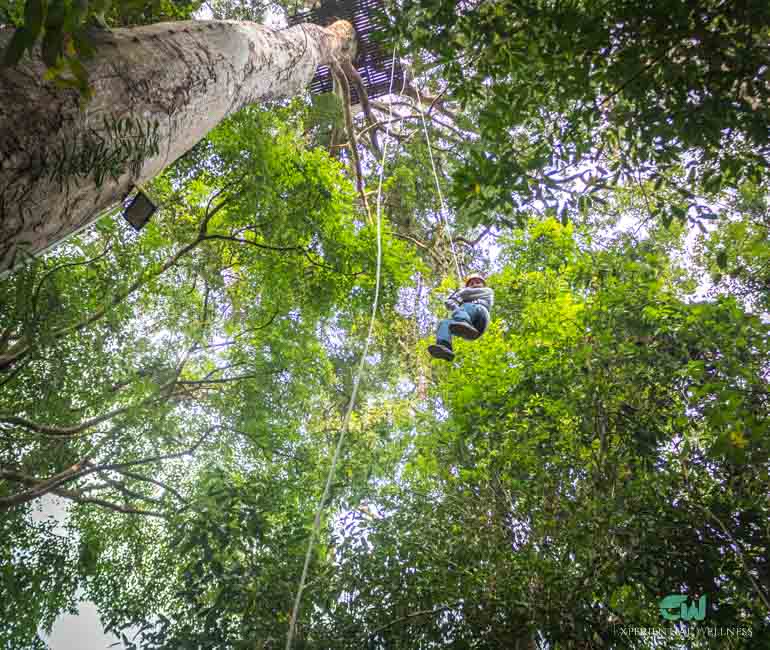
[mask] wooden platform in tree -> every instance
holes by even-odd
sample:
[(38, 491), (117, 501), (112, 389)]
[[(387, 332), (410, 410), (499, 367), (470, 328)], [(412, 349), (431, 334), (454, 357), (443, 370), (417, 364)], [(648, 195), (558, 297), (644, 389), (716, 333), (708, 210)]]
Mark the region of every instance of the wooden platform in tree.
[[(362, 78), (369, 98), (373, 98), (387, 94), (390, 86), (392, 51), (384, 52), (380, 44), (374, 40), (374, 34), (382, 29), (382, 22), (377, 18), (385, 15), (382, 0), (327, 0), (313, 9), (290, 17), (289, 24), (293, 25), (308, 22), (324, 26), (340, 19), (348, 20), (354, 26), (358, 40), (358, 53), (354, 64)], [(311, 84), (311, 92), (315, 94), (331, 92), (333, 87), (331, 74), (328, 66), (320, 66)], [(400, 89), (403, 81), (403, 71), (396, 59), (396, 68), (393, 81), (394, 91)], [(351, 100), (354, 105), (359, 102), (357, 90), (351, 84)]]

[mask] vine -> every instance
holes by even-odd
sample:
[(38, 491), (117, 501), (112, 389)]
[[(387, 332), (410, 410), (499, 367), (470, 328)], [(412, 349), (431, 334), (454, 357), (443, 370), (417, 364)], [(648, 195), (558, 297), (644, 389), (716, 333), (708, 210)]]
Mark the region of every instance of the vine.
[(102, 185), (106, 176), (115, 181), (128, 169), (135, 178), (139, 175), (142, 164), (146, 159), (159, 154), (159, 122), (156, 120), (151, 123), (129, 117), (117, 118), (105, 116), (102, 130), (90, 129), (78, 132), (74, 139), (64, 139), (59, 150), (54, 152), (50, 165), (50, 176), (63, 187), (66, 180), (75, 177), (87, 177), (92, 175), (98, 187)]

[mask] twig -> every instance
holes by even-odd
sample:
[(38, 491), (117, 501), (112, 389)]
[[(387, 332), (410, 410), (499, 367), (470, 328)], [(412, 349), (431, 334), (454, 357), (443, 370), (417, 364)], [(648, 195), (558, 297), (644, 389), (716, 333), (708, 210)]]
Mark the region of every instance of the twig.
[(87, 266), (105, 257), (111, 249), (111, 243), (108, 243), (103, 252), (93, 258), (83, 261), (66, 263), (56, 266), (45, 273), (34, 290), (31, 299), (31, 311), (34, 318), (37, 319), (37, 305), (40, 291), (44, 283), (57, 272), (65, 268), (71, 268), (79, 266)]
[[(216, 379), (187, 380), (181, 380), (176, 383), (182, 386), (208, 385), (211, 384), (221, 384), (248, 379), (252, 379), (266, 376), (263, 374), (251, 373), (247, 374), (224, 378)], [(282, 369), (277, 369), (270, 373), (266, 374), (271, 374), (284, 371)]]
[(460, 603), (454, 603), (456, 604), (444, 606), (430, 610), (422, 610), (408, 614), (393, 620), (386, 624), (377, 628), (366, 635), (367, 639), (371, 639), (371, 637), (398, 623), (400, 623), (416, 617), (434, 615), (451, 609)]
[(184, 497), (175, 489), (157, 479), (133, 472), (122, 469), (115, 469), (114, 471), (128, 478), (131, 478), (138, 481), (142, 481), (151, 483), (157, 486), (175, 496), (179, 500), (186, 503), (188, 500)]

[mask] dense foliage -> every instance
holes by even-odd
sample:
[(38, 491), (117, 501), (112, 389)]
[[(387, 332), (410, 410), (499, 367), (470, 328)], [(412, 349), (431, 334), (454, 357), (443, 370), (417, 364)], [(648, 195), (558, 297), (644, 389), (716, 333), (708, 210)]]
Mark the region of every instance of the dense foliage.
[[(339, 97), (324, 95), (243, 111), (218, 127), (146, 189), (162, 208), (140, 234), (112, 214), (0, 283), (0, 608), (2, 648), (46, 648), (42, 633), (82, 598), (96, 603), (106, 629), (121, 635), (124, 648), (283, 648), (312, 523), (366, 336), (375, 286), (378, 206), (383, 216), (382, 285), (373, 341), (350, 430), (323, 513), (294, 648), (762, 648), (770, 644), (770, 325), (770, 247), (767, 196), (767, 7), (757, 3), (426, 2), (401, 3), (394, 24), (406, 56), (407, 79), (393, 104), (372, 97), (373, 113), (355, 117), (371, 214), (363, 208)], [(425, 351), (457, 264), (486, 271), (496, 296), (491, 327), (477, 342), (456, 342), (454, 363), (432, 361)], [(669, 594), (708, 597), (705, 620), (673, 623), (661, 618), (660, 601)], [(216, 17), (260, 19), (275, 4), (224, 1), (206, 3)], [(57, 524), (35, 513), (54, 498), (67, 506), (66, 520)], [(386, 161), (381, 201), (377, 192), (380, 159)], [(443, 211), (434, 182), (454, 203)], [(659, 630), (654, 640), (637, 629)]]
[(353, 593), (347, 609), (349, 627), (373, 631), (374, 647), (421, 647), (433, 642), (439, 647), (525, 647), (535, 637), (550, 647), (624, 647), (612, 624), (655, 627), (660, 621), (657, 603), (667, 593), (714, 594), (710, 625), (748, 624), (754, 631), (748, 648), (766, 644), (767, 536), (761, 531), (767, 520), (767, 327), (728, 297), (709, 303), (686, 301), (662, 242), (622, 238), (607, 250), (579, 249), (571, 231), (547, 220), (518, 233), (505, 250), (508, 262), (494, 280), (499, 302), (497, 322), (477, 351), (462, 347), (463, 360), (443, 377), (435, 397), (451, 415), (445, 422), (422, 418), (403, 481), (384, 491), (381, 517), (359, 520), (356, 537), (343, 541), (340, 593)]
[[(288, 520), (272, 522), (278, 531), (293, 526), (293, 546), (301, 546), (319, 478), (318, 458), (329, 443), (351, 382), (349, 367), (361, 342), (357, 329), (373, 298), (374, 228), (356, 220), (350, 187), (323, 150), (305, 150), (291, 110), (245, 111), (221, 127), (154, 186), (154, 198), (162, 204), (162, 215), (138, 236), (123, 222), (104, 219), (93, 231), (64, 245), (52, 259), (24, 270), (3, 284), (2, 330), (5, 343), (2, 411), (2, 505), (16, 506), (13, 533), (3, 537), (10, 549), (32, 532), (24, 515), (29, 503), (45, 491), (119, 512), (168, 520), (174, 547), (187, 544), (178, 531), (211, 525), (201, 513), (213, 511), (222, 491), (248, 485), (256, 502), (237, 492), (231, 497), (254, 508), (268, 495), (253, 492), (258, 484), (271, 486), (273, 504), (287, 509)], [(127, 545), (136, 524), (129, 518), (116, 529), (113, 514), (101, 514), (78, 525), (84, 580), (101, 565), (99, 558)], [(398, 289), (413, 269), (407, 249), (391, 241), (383, 261), (382, 318), (388, 318)], [(47, 589), (71, 598), (78, 581), (62, 570), (59, 585)], [(5, 600), (9, 619), (27, 608), (26, 600)], [(159, 610), (114, 614), (115, 626)], [(29, 581), (36, 565), (12, 575), (15, 585)], [(157, 599), (140, 598), (143, 608), (157, 605)], [(160, 537), (137, 532), (139, 542)], [(65, 469), (54, 481), (46, 482), (46, 475)], [(164, 595), (148, 583), (158, 599)]]
[(597, 3), (542, 0), (452, 3), (435, 0), (404, 1), (398, 34), (415, 49), (427, 52), (431, 67), (439, 66), (453, 99), (463, 103), (477, 128), (478, 139), (466, 149), (463, 163), (456, 171), (455, 202), (478, 220), (490, 221), (495, 213), (524, 217), (539, 201), (566, 214), (585, 209), (615, 186), (651, 180), (672, 191), (662, 200), (651, 194), (650, 210), (666, 220), (711, 217), (710, 199), (723, 187), (738, 187), (744, 180), (762, 178), (767, 164), (768, 121), (770, 116), (767, 37), (770, 29), (770, 7), (763, 1), (644, 2), (621, 0)]

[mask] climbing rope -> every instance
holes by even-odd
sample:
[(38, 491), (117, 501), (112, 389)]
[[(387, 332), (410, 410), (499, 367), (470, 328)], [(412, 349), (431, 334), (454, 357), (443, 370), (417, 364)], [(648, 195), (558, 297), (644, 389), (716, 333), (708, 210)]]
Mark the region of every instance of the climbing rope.
[(451, 225), (446, 214), (446, 208), (432, 151), (432, 146), (422, 105), (422, 100), (420, 95), (419, 88), (415, 85), (420, 114), (424, 132), (433, 174), (440, 203), (439, 217), (439, 221), (443, 220), (446, 226), (446, 230), (455, 266), (457, 273), (458, 281), (462, 286), (464, 275), (455, 248), (452, 236), (452, 232)]
[[(343, 420), (340, 432), (326, 480), (323, 493), (319, 502), (315, 515), (313, 529), (309, 539), (302, 572), (293, 607), (285, 649), (291, 650), (298, 615), (314, 544), (320, 529), (320, 522), (344, 439), (347, 432), (359, 385), (372, 336), (378, 307), (381, 278), (382, 246), (381, 225), (382, 192), (385, 160), (387, 151), (388, 139), (383, 142), (382, 157), (379, 174), (376, 214), (377, 238), (377, 250), (375, 290), (370, 321), (366, 340), (353, 383), (351, 395)], [(396, 55), (396, 49), (394, 45), (389, 90), (389, 95), (392, 94)], [(392, 103), (390, 103), (388, 121), (392, 120)]]

